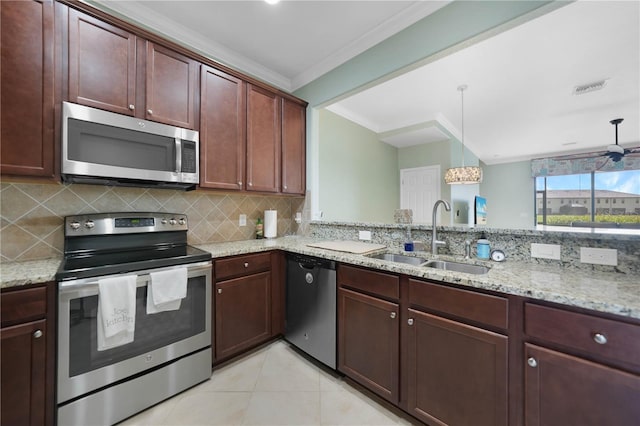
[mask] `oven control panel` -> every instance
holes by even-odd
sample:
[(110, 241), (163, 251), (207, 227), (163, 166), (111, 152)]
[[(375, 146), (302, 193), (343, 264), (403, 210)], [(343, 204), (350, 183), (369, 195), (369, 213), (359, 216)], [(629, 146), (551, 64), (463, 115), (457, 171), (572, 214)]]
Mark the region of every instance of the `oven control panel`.
[(65, 217), (65, 236), (107, 235), (145, 232), (188, 231), (188, 223), (186, 214), (166, 213), (148, 213), (124, 212), (122, 213), (105, 213), (71, 216)]

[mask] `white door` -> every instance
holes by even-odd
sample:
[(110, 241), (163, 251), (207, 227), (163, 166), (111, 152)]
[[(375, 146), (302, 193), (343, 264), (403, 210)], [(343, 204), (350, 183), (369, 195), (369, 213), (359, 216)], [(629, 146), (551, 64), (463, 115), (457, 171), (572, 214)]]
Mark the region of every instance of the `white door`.
[(440, 165), (406, 169), (400, 169), (401, 186), (400, 190), (401, 196), (400, 204), (402, 209), (413, 209), (413, 223), (431, 224), (433, 206), (440, 197)]

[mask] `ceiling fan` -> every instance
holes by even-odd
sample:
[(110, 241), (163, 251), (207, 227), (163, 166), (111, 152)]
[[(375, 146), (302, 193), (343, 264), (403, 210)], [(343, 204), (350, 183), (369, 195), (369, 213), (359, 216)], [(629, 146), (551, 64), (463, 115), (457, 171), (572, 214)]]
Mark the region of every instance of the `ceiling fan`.
[(596, 152), (584, 155), (585, 156), (575, 155), (571, 155), (556, 157), (559, 159), (581, 159), (603, 157), (607, 157), (614, 162), (618, 162), (626, 156), (640, 156), (640, 147), (630, 148), (624, 148), (618, 144), (618, 125), (625, 119), (621, 118), (610, 120), (610, 124), (615, 125), (615, 144), (611, 144), (607, 146), (607, 150), (603, 152)]

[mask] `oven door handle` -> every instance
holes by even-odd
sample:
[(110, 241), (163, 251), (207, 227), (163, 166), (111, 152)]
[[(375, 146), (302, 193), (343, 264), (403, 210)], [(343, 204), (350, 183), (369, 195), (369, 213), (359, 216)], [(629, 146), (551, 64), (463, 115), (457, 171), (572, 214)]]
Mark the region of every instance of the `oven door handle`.
[[(78, 292), (82, 292), (81, 296), (94, 295), (98, 294), (98, 279), (94, 277), (92, 278), (88, 278), (58, 282), (58, 291), (60, 295)], [(206, 261), (190, 264), (187, 267), (187, 272), (188, 278), (190, 278), (211, 273), (212, 261)], [(163, 269), (157, 269), (151, 270), (138, 271), (136, 283), (136, 287), (145, 287), (150, 281), (150, 272), (162, 270)], [(129, 273), (121, 275), (134, 275)], [(167, 269), (176, 268), (174, 267), (169, 267)]]
[[(83, 280), (81, 281), (77, 281), (59, 282), (59, 294), (80, 293), (81, 297), (93, 295), (97, 295), (99, 291), (98, 280)], [(136, 281), (136, 288), (147, 286), (150, 281), (150, 275), (138, 275)]]

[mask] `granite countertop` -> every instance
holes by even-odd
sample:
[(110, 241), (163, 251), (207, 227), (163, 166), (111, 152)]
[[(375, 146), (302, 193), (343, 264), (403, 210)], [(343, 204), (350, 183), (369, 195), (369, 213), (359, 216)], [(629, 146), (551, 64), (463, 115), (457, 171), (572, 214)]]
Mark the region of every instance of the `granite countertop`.
[[(491, 270), (486, 275), (474, 275), (410, 265), (371, 258), (366, 255), (360, 255), (309, 247), (306, 244), (317, 240), (299, 237), (283, 237), (271, 240), (253, 240), (197, 245), (198, 248), (211, 252), (214, 258), (261, 252), (278, 249), (296, 253), (316, 256), (344, 263), (456, 284), (481, 289), (522, 296), (634, 318), (640, 319), (640, 281), (638, 277), (627, 274), (608, 272), (597, 272), (586, 269), (566, 269), (559, 266), (553, 266), (507, 261), (502, 263), (469, 261), (490, 266)], [(49, 259), (41, 261), (11, 262), (1, 263), (1, 288), (13, 287), (33, 283), (53, 281), (61, 259)], [(432, 257), (430, 253), (419, 252), (415, 254), (430, 259), (461, 260), (446, 256)]]

